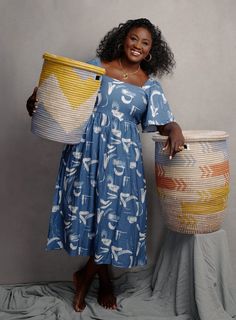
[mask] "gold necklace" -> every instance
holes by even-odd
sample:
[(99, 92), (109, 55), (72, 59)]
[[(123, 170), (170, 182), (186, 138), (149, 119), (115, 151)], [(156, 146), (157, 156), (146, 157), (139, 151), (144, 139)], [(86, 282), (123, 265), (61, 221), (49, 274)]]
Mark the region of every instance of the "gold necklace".
[(132, 75), (137, 73), (140, 69), (140, 65), (139, 65), (137, 70), (131, 73), (128, 73), (123, 67), (122, 62), (121, 64), (121, 59), (119, 59), (119, 63), (121, 68), (122, 74), (123, 72), (123, 79), (128, 79), (129, 75)]

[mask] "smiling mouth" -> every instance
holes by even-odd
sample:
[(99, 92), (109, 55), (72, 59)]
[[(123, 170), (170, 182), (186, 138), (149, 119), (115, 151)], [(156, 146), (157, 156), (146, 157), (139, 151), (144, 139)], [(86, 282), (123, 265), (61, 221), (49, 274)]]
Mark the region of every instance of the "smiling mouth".
[(136, 56), (140, 56), (141, 54), (142, 53), (136, 50), (132, 49), (131, 50), (132, 55)]

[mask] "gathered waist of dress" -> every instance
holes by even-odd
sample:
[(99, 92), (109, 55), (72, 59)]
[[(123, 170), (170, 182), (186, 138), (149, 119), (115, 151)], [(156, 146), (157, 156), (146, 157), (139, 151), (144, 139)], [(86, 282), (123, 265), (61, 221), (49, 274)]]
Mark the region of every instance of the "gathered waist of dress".
[(92, 115), (94, 117), (98, 116), (101, 117), (101, 121), (103, 125), (104, 125), (108, 124), (106, 123), (111, 121), (114, 122), (122, 123), (124, 124), (129, 123), (136, 126), (140, 123), (139, 122), (137, 119), (130, 115), (130, 118), (127, 114), (121, 113), (121, 112), (117, 110), (113, 110), (110, 112), (103, 112), (100, 110), (94, 110)]

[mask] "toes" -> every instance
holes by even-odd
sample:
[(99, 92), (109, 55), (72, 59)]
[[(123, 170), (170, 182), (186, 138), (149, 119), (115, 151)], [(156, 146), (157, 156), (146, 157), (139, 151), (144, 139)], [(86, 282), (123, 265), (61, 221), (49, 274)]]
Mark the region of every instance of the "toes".
[(73, 306), (75, 311), (77, 312), (81, 312), (85, 309), (86, 305), (85, 303), (78, 304), (75, 302)]
[(104, 308), (106, 309), (113, 310), (117, 309), (116, 298), (113, 294), (113, 293), (102, 290), (100, 290), (98, 294), (98, 296), (97, 300), (100, 305)]
[(112, 302), (111, 305), (111, 309), (113, 310), (117, 309), (117, 306), (115, 302)]
[(114, 301), (108, 301), (110, 302), (106, 301), (103, 302), (99, 301), (99, 304), (106, 309), (114, 310), (118, 308), (117, 307), (116, 303), (112, 302)]

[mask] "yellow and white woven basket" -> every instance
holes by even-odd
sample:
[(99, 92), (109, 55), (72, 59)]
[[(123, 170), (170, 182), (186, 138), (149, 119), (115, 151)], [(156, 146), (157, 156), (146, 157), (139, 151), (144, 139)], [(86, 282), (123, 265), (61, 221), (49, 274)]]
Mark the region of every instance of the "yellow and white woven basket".
[(60, 142), (71, 144), (79, 143), (89, 117), (92, 113), (101, 81), (100, 76), (105, 73), (105, 69), (103, 68), (67, 58), (47, 53), (43, 54), (44, 62), (40, 77), (37, 95), (38, 100), (38, 107), (37, 112), (33, 115), (31, 128), (32, 132), (44, 138)]
[(155, 146), (155, 158), (156, 184), (165, 221), (168, 228), (174, 231), (187, 234), (208, 233), (215, 231), (219, 229), (224, 218), (229, 190), (229, 163), (226, 140), (228, 136), (227, 132), (202, 130), (200, 131), (183, 131), (186, 143), (188, 148), (175, 155), (173, 159), (169, 161), (169, 156), (163, 149), (166, 137), (158, 135), (154, 136)]

